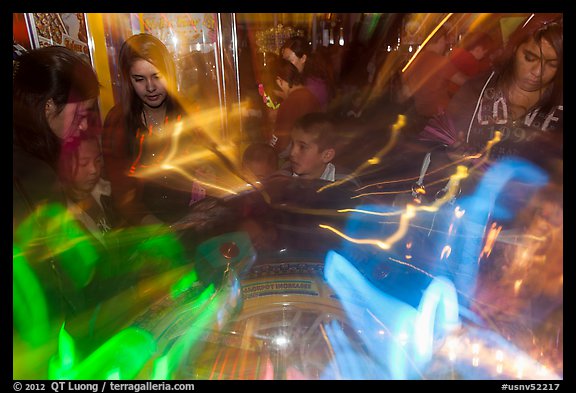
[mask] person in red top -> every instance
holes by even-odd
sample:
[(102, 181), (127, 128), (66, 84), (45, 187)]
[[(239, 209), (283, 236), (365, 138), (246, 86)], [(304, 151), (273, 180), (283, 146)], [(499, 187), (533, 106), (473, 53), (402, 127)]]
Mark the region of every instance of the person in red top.
[(295, 66), (287, 60), (281, 59), (278, 63), (278, 67), (276, 71), (276, 83), (280, 89), (277, 93), (283, 100), (277, 112), (272, 139), (269, 143), (275, 147), (281, 161), (287, 159), (290, 149), (290, 133), (294, 124), (299, 118), (308, 113), (315, 112), (322, 112), (321, 104), (311, 91), (304, 84), (303, 77)]
[(490, 34), (481, 31), (479, 32), (472, 32), (464, 36), (461, 45), (453, 49), (450, 55), (450, 59), (457, 69), (468, 77), (473, 77), (484, 71), (487, 71), (490, 67), (490, 63), (485, 61), (495, 46), (494, 40)]
[[(483, 72), (488, 71), (491, 67), (488, 55), (492, 52), (495, 46), (495, 42), (491, 35), (485, 32), (472, 32), (464, 36), (460, 46), (453, 49), (449, 56), (450, 61), (455, 67), (459, 71), (467, 78), (471, 78)], [(450, 85), (450, 91), (452, 95), (459, 89), (461, 85), (451, 82)]]
[(450, 61), (448, 56), (445, 55), (448, 42), (447, 30), (442, 26), (422, 48), (421, 52), (417, 55), (402, 76), (403, 90), (404, 96), (412, 99), (416, 115), (425, 118), (429, 118), (442, 112), (447, 106), (450, 99), (450, 95), (448, 89), (448, 85), (450, 81), (459, 85), (463, 84), (466, 79)]

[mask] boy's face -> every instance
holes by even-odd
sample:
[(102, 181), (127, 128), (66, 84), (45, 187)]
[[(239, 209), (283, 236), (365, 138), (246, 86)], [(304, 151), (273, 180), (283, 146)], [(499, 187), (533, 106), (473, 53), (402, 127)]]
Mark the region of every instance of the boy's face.
[(82, 141), (79, 147), (78, 154), (78, 158), (76, 170), (73, 177), (73, 184), (74, 188), (80, 191), (89, 192), (94, 188), (100, 178), (103, 164), (102, 154), (97, 140), (93, 139)]
[(335, 152), (333, 148), (331, 148), (320, 151), (319, 147), (313, 134), (307, 134), (299, 129), (293, 129), (291, 134), (292, 136), (292, 147), (290, 153), (290, 160), (293, 172), (303, 178), (314, 179), (320, 178), (325, 169), (327, 164), (333, 159)]

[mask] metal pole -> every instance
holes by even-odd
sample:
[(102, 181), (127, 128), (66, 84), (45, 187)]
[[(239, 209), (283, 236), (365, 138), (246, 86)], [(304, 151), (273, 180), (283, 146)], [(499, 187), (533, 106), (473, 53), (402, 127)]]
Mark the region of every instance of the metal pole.
[(314, 52), (316, 51), (317, 41), (317, 22), (316, 13), (313, 14), (312, 27), (312, 52)]

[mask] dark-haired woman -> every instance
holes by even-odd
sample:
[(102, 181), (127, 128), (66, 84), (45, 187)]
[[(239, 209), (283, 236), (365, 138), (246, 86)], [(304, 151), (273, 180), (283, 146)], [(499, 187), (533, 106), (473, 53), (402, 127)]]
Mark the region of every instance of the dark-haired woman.
[[(510, 37), (502, 56), (496, 61), (494, 71), (471, 80), (464, 85), (453, 98), (446, 110), (446, 118), (441, 121), (432, 121), (420, 136), (426, 140), (436, 140), (448, 145), (449, 150), (460, 149), (470, 152), (482, 152), (499, 131), (502, 137), (490, 150), (490, 160), (496, 160), (510, 156), (519, 156), (543, 164), (542, 159), (547, 161), (551, 158), (561, 158), (562, 152), (563, 117), (563, 30), (561, 19), (543, 15), (535, 14), (527, 19)], [(450, 129), (438, 130), (435, 124), (451, 124)], [(434, 136), (443, 134), (447, 138), (439, 139)]]
[[(32, 315), (21, 307), (27, 294), (35, 293), (34, 301), (38, 307), (46, 306), (46, 317), (51, 318), (54, 313), (68, 315), (76, 313), (84, 307), (84, 294), (80, 290), (89, 284), (94, 273), (94, 259), (92, 254), (81, 246), (82, 233), (75, 228), (66, 214), (66, 199), (58, 174), (62, 146), (68, 141), (93, 127), (97, 129), (100, 125), (96, 107), (100, 89), (98, 79), (91, 65), (80, 55), (65, 47), (51, 46), (30, 51), (17, 59), (14, 64), (13, 77), (13, 199), (14, 299), (14, 328), (26, 339), (35, 339), (29, 334), (33, 326), (40, 326), (39, 314)], [(31, 292), (34, 288), (34, 276), (36, 276), (44, 296), (37, 296), (39, 292)], [(21, 275), (26, 267), (31, 268), (33, 274)], [(25, 277), (26, 288), (22, 289), (18, 284)]]
[(100, 86), (93, 68), (78, 54), (64, 47), (54, 46), (34, 50), (23, 55), (15, 63), (13, 75), (13, 166), (14, 196), (13, 215), (16, 224), (22, 220), (40, 204), (46, 202), (64, 202), (57, 175), (58, 160), (63, 142), (85, 130), (93, 123), (97, 125), (98, 121), (96, 106)]
[[(457, 92), (449, 105), (444, 119), (432, 119), (420, 137), (444, 145), (450, 157), (455, 161), (481, 153), (472, 163), (461, 161), (473, 169), (465, 180), (458, 208), (466, 212), (460, 224), (461, 238), (460, 249), (453, 245), (451, 252), (459, 257), (453, 260), (457, 266), (456, 284), (468, 281), (476, 291), (472, 305), (485, 322), (508, 334), (507, 339), (524, 348), (532, 347), (535, 353), (542, 354), (542, 349), (535, 346), (537, 330), (546, 329), (547, 318), (554, 318), (554, 307), (562, 310), (562, 246), (550, 236), (561, 239), (562, 223), (558, 218), (562, 216), (563, 160), (563, 32), (561, 15), (532, 14), (510, 36), (506, 47), (493, 72), (468, 82)], [(547, 293), (532, 283), (537, 275), (536, 281), (553, 283)], [(547, 340), (558, 343), (562, 322)], [(482, 187), (492, 187), (505, 181), (499, 190), (480, 194)], [(533, 270), (539, 262), (542, 271), (535, 276)], [(471, 288), (461, 287), (462, 293), (472, 293)], [(505, 312), (501, 312), (502, 299), (506, 299)], [(515, 250), (513, 258), (508, 258), (511, 249)]]

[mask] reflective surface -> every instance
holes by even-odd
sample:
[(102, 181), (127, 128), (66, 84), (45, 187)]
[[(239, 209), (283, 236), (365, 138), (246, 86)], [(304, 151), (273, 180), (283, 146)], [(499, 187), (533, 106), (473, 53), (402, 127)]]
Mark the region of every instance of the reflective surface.
[[(340, 181), (307, 180), (278, 174), (259, 182), (244, 173), (238, 158), (250, 132), (224, 136), (221, 82), (209, 77), (208, 92), (195, 91), (197, 82), (228, 58), (219, 58), (214, 34), (214, 14), (206, 14), (210, 25), (197, 36), (187, 27), (193, 49), (179, 53), (179, 67), (209, 66), (181, 76), (180, 85), (189, 95), (206, 93), (214, 98), (174, 126), (169, 156), (136, 176), (176, 176), (179, 190), (190, 193), (192, 181), (205, 193), (185, 207), (189, 214), (165, 225), (147, 225), (110, 231), (110, 241), (120, 246), (108, 261), (83, 230), (71, 220), (64, 206), (44, 205), (14, 229), (13, 260), (13, 379), (337, 380), (362, 379), (407, 380), (441, 379), (554, 380), (563, 378), (563, 195), (562, 160), (542, 153), (539, 161), (551, 163), (545, 168), (516, 157), (488, 163), (489, 150), (482, 156), (457, 155), (410, 144), (402, 133), (412, 119), (388, 101), (373, 101), (373, 93), (386, 95), (393, 60), (381, 63), (380, 79), (369, 82), (383, 91), (368, 91), (359, 111), (370, 108), (382, 116), (366, 118), (334, 117), (347, 133), (347, 146), (338, 156), (336, 165), (350, 170)], [(394, 52), (405, 58), (425, 37), (416, 24), (428, 14), (413, 14), (392, 42), (386, 37), (378, 53)], [(360, 27), (361, 36), (370, 35), (372, 23), (391, 28), (393, 14), (365, 14)], [(454, 14), (467, 25), (500, 21), (489, 14)], [(226, 120), (247, 121), (244, 115), (262, 108), (241, 103), (238, 113), (229, 109)], [(526, 14), (513, 15), (513, 24), (502, 23), (502, 38), (526, 18)], [(38, 221), (51, 229), (46, 233), (35, 229)], [(117, 45), (111, 28), (107, 45)], [(250, 121), (267, 117), (265, 108)], [(253, 62), (264, 59), (260, 51)]]

